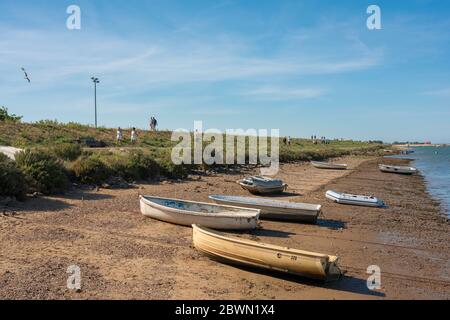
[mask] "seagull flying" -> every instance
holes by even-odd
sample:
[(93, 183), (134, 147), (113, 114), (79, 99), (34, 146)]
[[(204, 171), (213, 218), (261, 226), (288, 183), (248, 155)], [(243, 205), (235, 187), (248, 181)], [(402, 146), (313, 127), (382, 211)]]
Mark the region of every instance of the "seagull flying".
[(26, 79), (30, 84), (31, 80), (29, 78), (27, 73), (25, 69), (23, 67), (21, 68), (24, 73), (24, 77), (25, 75), (24, 79)]

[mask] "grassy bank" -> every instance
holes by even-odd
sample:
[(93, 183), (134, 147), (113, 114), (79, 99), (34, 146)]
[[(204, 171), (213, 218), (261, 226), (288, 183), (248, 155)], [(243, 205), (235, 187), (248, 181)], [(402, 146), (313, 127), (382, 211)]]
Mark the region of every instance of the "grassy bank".
[[(2, 158), (4, 172), (0, 184), (0, 195), (17, 196), (22, 199), (25, 192), (33, 191), (48, 194), (65, 191), (70, 182), (86, 184), (101, 184), (116, 176), (129, 182), (141, 180), (157, 179), (162, 176), (175, 179), (183, 179), (193, 170), (206, 169), (211, 166), (204, 165), (189, 165), (177, 166), (172, 163), (171, 158), (172, 148), (178, 143), (171, 141), (171, 132), (165, 131), (153, 132), (140, 130), (138, 143), (133, 144), (128, 140), (131, 130), (124, 130), (125, 141), (119, 146), (115, 142), (116, 128), (95, 128), (75, 123), (63, 124), (52, 121), (42, 121), (35, 123), (25, 123), (10, 121), (0, 121), (0, 145), (22, 148), (27, 150), (18, 156), (16, 162), (4, 164), (9, 160)], [(280, 140), (280, 162), (318, 160), (325, 160), (329, 158), (354, 154), (376, 154), (382, 151), (382, 145), (364, 142), (332, 140), (329, 144), (315, 144), (309, 139), (293, 139), (289, 147)], [(88, 148), (86, 141), (100, 142), (105, 148)], [(23, 181), (27, 185), (21, 188), (15, 181)], [(6, 190), (16, 190), (14, 195)], [(204, 146), (209, 145), (205, 141)]]
[[(26, 123), (0, 122), (0, 145), (24, 148), (47, 147), (65, 143), (73, 143), (90, 139), (94, 139), (98, 141), (102, 141), (109, 147), (117, 147), (115, 139), (116, 135), (116, 128), (100, 128), (96, 129), (92, 127), (75, 123), (62, 124), (54, 121), (46, 120), (34, 123)], [(282, 162), (290, 161), (309, 160), (313, 159), (317, 160), (355, 153), (366, 153), (375, 152), (383, 148), (378, 144), (364, 142), (332, 140), (330, 144), (313, 144), (311, 140), (307, 139), (293, 139), (292, 144), (286, 147), (280, 140), (280, 157)], [(171, 132), (167, 131), (149, 132), (151, 131), (139, 131), (139, 140), (137, 144), (132, 145), (129, 140), (131, 130), (124, 129), (124, 141), (120, 147), (137, 148), (153, 153), (160, 154), (170, 154), (172, 147), (177, 144), (171, 141)]]

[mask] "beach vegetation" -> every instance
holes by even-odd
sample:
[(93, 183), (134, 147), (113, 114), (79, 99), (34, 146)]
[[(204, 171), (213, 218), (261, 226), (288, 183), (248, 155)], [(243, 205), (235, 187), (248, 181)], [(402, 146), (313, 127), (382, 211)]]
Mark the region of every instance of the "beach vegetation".
[(62, 160), (67, 161), (75, 161), (78, 157), (82, 155), (83, 151), (80, 145), (79, 144), (71, 143), (59, 143), (61, 144), (57, 144), (51, 148), (52, 153), (57, 157)]
[(109, 162), (112, 173), (113, 174), (122, 178), (130, 182), (138, 180), (146, 180), (158, 178), (160, 174), (161, 169), (158, 163), (150, 156), (146, 154), (140, 150), (134, 150), (124, 155), (119, 155), (113, 156)]
[(99, 185), (106, 181), (111, 175), (111, 171), (109, 167), (104, 163), (98, 155), (92, 155), (88, 156), (83, 156), (79, 158), (70, 166), (70, 170), (76, 180), (81, 183), (86, 184), (90, 184)]
[(65, 192), (69, 184), (69, 181), (66, 170), (62, 162), (49, 152), (45, 150), (33, 149), (35, 150), (27, 149), (15, 155), (17, 165), (25, 176), (28, 187), (31, 192), (38, 192), (46, 195)]
[(27, 191), (27, 186), (24, 174), (22, 172), (17, 166), (15, 162), (11, 160), (3, 154), (0, 154), (0, 197), (14, 197), (18, 200), (22, 200), (25, 198)]

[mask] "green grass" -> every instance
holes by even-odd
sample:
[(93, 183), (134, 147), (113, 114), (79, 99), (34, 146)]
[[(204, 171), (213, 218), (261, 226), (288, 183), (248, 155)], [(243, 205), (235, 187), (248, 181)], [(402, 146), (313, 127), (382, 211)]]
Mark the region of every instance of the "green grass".
[[(51, 148), (57, 145), (66, 145), (86, 137), (91, 137), (106, 143), (108, 147), (118, 147), (115, 140), (117, 128), (100, 128), (96, 129), (90, 126), (74, 123), (64, 124), (49, 120), (43, 120), (35, 123), (22, 123), (0, 122), (0, 144), (24, 148), (31, 148), (42, 147)], [(334, 140), (329, 144), (314, 144), (308, 139), (293, 139), (292, 144), (286, 147), (280, 140), (280, 162), (316, 160), (324, 160), (334, 157), (353, 154), (371, 154), (379, 152), (383, 147), (379, 144), (363, 142)], [(152, 132), (148, 131), (139, 131), (139, 142), (133, 146), (129, 140), (131, 129), (123, 129), (124, 141), (119, 147), (126, 149), (138, 149), (160, 161), (169, 161), (172, 149), (177, 143), (171, 141), (171, 132), (167, 131)]]
[[(98, 140), (102, 140), (109, 146), (115, 146), (116, 128), (101, 128), (95, 129), (94, 127), (75, 123), (62, 124), (51, 120), (44, 120), (34, 123), (15, 123), (0, 121), (0, 141), (5, 145), (9, 145), (23, 148), (27, 147), (50, 146), (63, 143), (72, 143), (84, 137), (92, 137)], [(159, 148), (162, 147), (169, 147), (173, 144), (170, 142), (171, 132), (158, 132), (140, 131), (140, 143), (136, 146), (147, 146)], [(125, 140), (122, 146), (132, 146), (129, 140), (131, 133), (131, 129), (124, 129), (123, 133)]]

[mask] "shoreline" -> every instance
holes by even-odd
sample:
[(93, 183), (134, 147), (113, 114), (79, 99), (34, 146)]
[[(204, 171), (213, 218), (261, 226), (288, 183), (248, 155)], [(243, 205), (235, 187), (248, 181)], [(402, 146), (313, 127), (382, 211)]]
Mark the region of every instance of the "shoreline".
[[(445, 200), (440, 198), (432, 193), (429, 189), (430, 188), (429, 186), (430, 182), (428, 181), (426, 176), (420, 172), (419, 173), (419, 174), (422, 178), (425, 186), (426, 192), (429, 196), (429, 197), (433, 199), (437, 202), (439, 203), (440, 210), (440, 214), (446, 219), (450, 222), (450, 206), (448, 206), (445, 202)], [(415, 160), (410, 160), (410, 162), (415, 162)]]
[(441, 210), (443, 215), (448, 219), (450, 220), (450, 203), (445, 199), (441, 198), (437, 195), (433, 194), (433, 192), (429, 189), (432, 189), (433, 179), (429, 177), (422, 171), (418, 163), (421, 159), (413, 158), (409, 161), (414, 164), (415, 167), (419, 169), (419, 173), (423, 178), (427, 191), (430, 196), (431, 197), (440, 203)]
[[(298, 278), (233, 267), (209, 259), (192, 248), (191, 228), (177, 226), (143, 217), (139, 211), (138, 194), (150, 194), (207, 202), (210, 194), (250, 195), (234, 183), (243, 173), (216, 174), (177, 183), (139, 185), (139, 189), (90, 191), (76, 190), (62, 197), (48, 197), (35, 199), (19, 205), (18, 214), (10, 217), (0, 216), (1, 241), (4, 247), (0, 257), (0, 299), (252, 299), (450, 299), (450, 247), (448, 241), (449, 223), (441, 214), (440, 204), (427, 192), (424, 177), (419, 175), (410, 177), (379, 173), (377, 165), (381, 162), (404, 164), (407, 160), (373, 157), (346, 156), (333, 162), (349, 162), (350, 170), (343, 172), (314, 169), (307, 163), (284, 163), (278, 176), (290, 185), (287, 195), (278, 198), (283, 200), (323, 204), (323, 212), (317, 225), (310, 225), (262, 220), (262, 230), (233, 235), (285, 246), (339, 256), (346, 276), (338, 282), (325, 284)], [(329, 189), (364, 194), (373, 194), (388, 203), (388, 208), (382, 209), (338, 205), (325, 199), (324, 194)], [(66, 268), (74, 264), (80, 265), (83, 276), (83, 290), (79, 293), (70, 292), (65, 286), (67, 279)], [(370, 292), (366, 286), (368, 275), (365, 271), (369, 265), (379, 265), (382, 273), (382, 290)]]
[(441, 144), (403, 144), (393, 145), (393, 147), (403, 148), (418, 147), (445, 147), (450, 145), (450, 143), (443, 143)]

